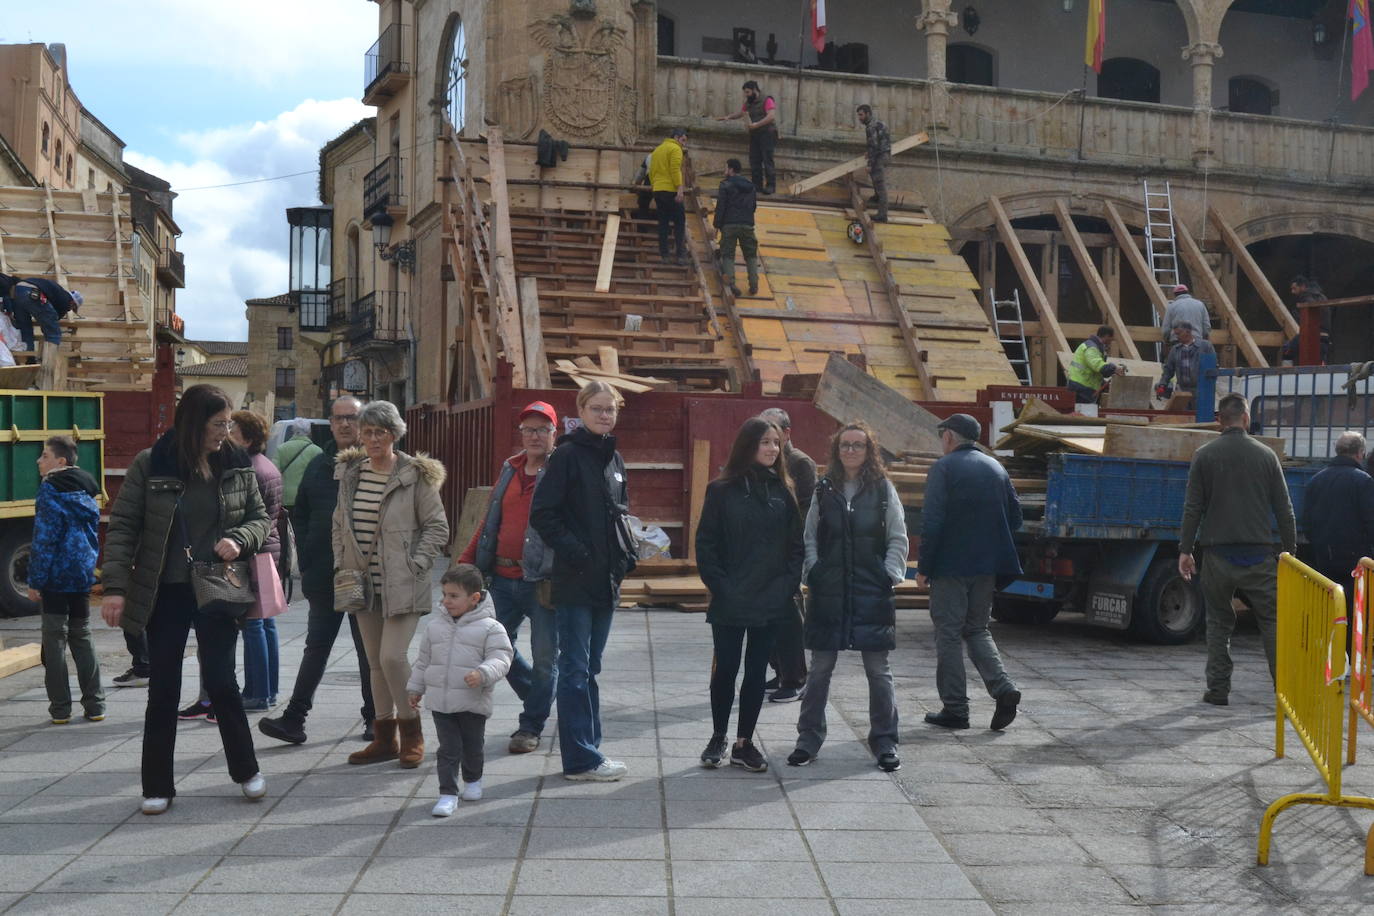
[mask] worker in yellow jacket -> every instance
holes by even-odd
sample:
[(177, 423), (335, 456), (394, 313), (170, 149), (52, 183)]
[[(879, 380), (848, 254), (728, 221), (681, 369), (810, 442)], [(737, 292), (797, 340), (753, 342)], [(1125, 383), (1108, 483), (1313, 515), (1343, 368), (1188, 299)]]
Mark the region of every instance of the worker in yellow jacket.
[(1077, 404), (1095, 403), (1099, 393), (1106, 380), (1119, 372), (1125, 374), (1125, 367), (1108, 362), (1107, 357), (1115, 337), (1113, 329), (1108, 326), (1099, 326), (1094, 334), (1078, 346), (1069, 367), (1067, 387), (1074, 395)]
[[(658, 219), (659, 251), (665, 264), (687, 265), (685, 233), (684, 186), (682, 166), (688, 131), (678, 126), (651, 154), (649, 162), (649, 177)], [(674, 255), (670, 256), (668, 242), (670, 226), (675, 236), (676, 244)]]

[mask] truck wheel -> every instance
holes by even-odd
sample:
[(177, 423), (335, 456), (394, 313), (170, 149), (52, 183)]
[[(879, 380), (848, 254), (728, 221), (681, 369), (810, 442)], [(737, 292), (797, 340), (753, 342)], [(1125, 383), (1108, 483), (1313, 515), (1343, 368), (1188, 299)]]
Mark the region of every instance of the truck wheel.
[(1013, 598), (999, 595), (995, 598), (991, 615), (993, 619), (1004, 623), (1020, 625), (1041, 625), (1049, 623), (1057, 616), (1061, 605), (1052, 602)]
[(28, 600), (27, 593), (28, 568), (32, 533), (30, 526), (22, 525), (13, 528), (0, 537), (0, 610), (7, 616), (15, 617), (39, 614), (41, 609), (39, 605)]
[(1161, 645), (1180, 645), (1188, 642), (1204, 623), (1205, 609), (1200, 588), (1196, 582), (1188, 583), (1178, 572), (1176, 555), (1156, 558), (1149, 568), (1138, 591), (1130, 624), (1131, 633), (1144, 640)]

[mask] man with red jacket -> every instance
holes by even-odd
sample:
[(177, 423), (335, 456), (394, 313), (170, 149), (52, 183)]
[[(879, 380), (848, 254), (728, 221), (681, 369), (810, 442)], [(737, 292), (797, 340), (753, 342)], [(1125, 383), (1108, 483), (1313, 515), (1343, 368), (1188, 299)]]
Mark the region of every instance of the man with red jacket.
[(540, 582), (548, 578), (552, 568), (553, 553), (529, 526), (529, 514), (535, 487), (554, 446), (557, 421), (555, 410), (547, 402), (535, 401), (521, 411), (517, 425), (524, 449), (504, 462), (491, 493), (485, 517), (458, 560), (476, 565), (487, 578), (498, 621), (504, 626), (514, 647), (522, 620), (529, 619), (532, 664), (516, 649), (507, 680), (524, 705), (508, 748), (510, 753), (530, 753), (539, 747), (542, 731), (550, 713), (556, 680), (557, 632), (554, 611), (540, 603), (537, 593)]

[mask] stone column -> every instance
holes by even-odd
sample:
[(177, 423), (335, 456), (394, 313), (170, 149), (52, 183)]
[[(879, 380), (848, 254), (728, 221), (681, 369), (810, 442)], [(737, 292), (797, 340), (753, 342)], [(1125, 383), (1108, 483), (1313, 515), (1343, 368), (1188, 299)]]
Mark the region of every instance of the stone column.
[(1182, 50), (1183, 59), (1190, 62), (1193, 70), (1193, 89), (1192, 156), (1195, 166), (1201, 167), (1216, 165), (1213, 153), (1211, 130), (1211, 115), (1213, 108), (1213, 73), (1215, 61), (1223, 55), (1223, 47), (1216, 42), (1195, 42)]
[(917, 28), (926, 34), (927, 76), (931, 86), (930, 115), (932, 128), (943, 131), (948, 129), (949, 101), (948, 84), (946, 78), (946, 51), (950, 29), (958, 25), (959, 14), (950, 10), (952, 0), (924, 0), (922, 13), (915, 18)]

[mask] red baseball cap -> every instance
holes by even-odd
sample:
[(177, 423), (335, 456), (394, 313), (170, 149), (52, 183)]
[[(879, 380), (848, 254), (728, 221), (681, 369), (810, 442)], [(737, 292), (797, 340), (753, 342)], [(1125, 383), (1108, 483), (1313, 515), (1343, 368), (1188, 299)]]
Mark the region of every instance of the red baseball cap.
[(527, 405), (520, 413), (518, 420), (522, 420), (528, 416), (533, 415), (538, 415), (547, 419), (556, 429), (557, 425), (557, 417), (556, 412), (552, 406), (546, 402), (540, 401), (536, 401)]
[(1180, 284), (1174, 287), (1173, 290), (1174, 293), (1185, 293), (1189, 292), (1189, 288), (1186, 285)]

